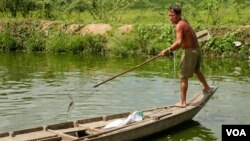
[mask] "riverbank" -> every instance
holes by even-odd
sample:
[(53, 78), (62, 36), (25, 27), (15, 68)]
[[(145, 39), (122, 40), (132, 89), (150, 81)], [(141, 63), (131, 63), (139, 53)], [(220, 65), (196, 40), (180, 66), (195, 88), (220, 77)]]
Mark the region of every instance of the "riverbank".
[[(169, 46), (174, 41), (174, 34), (172, 25), (166, 24), (109, 24), (105, 23), (89, 24), (84, 24), (64, 23), (56, 21), (38, 20), (29, 20), (25, 19), (21, 20), (14, 20), (2, 21), (0, 23), (0, 51), (6, 52), (13, 51), (38, 52), (61, 53), (74, 53), (87, 54), (91, 53), (118, 56), (149, 55), (156, 55), (163, 49)], [(201, 43), (202, 49), (205, 55), (209, 56), (230, 57), (249, 58), (250, 38), (250, 28), (248, 24), (243, 26), (234, 26), (228, 27), (224, 26), (218, 27), (207, 27), (211, 37), (209, 40)], [(196, 31), (203, 30), (202, 28), (196, 28)]]

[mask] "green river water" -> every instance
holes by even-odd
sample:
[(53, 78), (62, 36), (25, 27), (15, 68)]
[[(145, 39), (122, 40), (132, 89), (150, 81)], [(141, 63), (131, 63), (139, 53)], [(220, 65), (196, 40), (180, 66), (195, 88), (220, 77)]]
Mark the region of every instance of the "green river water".
[[(179, 91), (179, 85), (178, 74), (175, 73), (174, 68), (178, 71), (178, 57), (175, 65), (172, 58), (159, 58), (133, 71), (121, 76), (94, 89), (94, 85), (110, 77), (122, 72), (143, 62), (150, 58), (140, 57), (124, 58), (96, 56), (69, 55), (36, 54), (20, 53), (0, 53), (0, 132), (4, 132), (69, 121), (124, 112), (141, 110), (166, 105), (174, 104), (180, 100)], [(204, 58), (202, 65), (202, 69), (210, 85), (218, 85), (219, 87), (217, 91), (204, 108), (194, 117), (192, 121), (182, 124), (172, 129), (147, 138), (151, 141), (157, 141), (202, 140), (206, 141), (213, 140), (221, 140), (221, 124), (250, 124), (250, 109), (249, 105), (250, 95), (250, 71), (249, 69), (250, 61), (246, 60), (231, 58), (227, 59), (211, 58)], [(189, 79), (189, 88), (187, 97), (190, 98), (202, 89), (195, 77)], [(74, 107), (69, 113), (67, 112), (68, 106), (71, 101), (68, 95), (72, 95), (74, 103)]]

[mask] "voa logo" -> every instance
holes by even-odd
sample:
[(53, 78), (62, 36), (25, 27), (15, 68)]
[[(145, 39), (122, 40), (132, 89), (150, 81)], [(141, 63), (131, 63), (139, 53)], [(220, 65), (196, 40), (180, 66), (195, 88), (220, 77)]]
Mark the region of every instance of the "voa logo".
[(246, 136), (246, 133), (244, 129), (239, 129), (241, 130), (237, 129), (226, 129), (226, 132), (228, 136), (232, 136), (230, 135), (237, 136)]

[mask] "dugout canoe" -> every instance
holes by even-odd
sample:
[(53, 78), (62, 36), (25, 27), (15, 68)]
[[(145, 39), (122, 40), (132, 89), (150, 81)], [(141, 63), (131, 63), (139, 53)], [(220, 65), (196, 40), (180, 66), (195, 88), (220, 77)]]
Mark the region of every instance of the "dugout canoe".
[(127, 141), (134, 140), (145, 137), (170, 128), (192, 119), (205, 105), (212, 96), (216, 91), (218, 87), (213, 85), (211, 93), (199, 92), (190, 99), (189, 98), (187, 107), (183, 108), (177, 107), (173, 105), (154, 108), (141, 111), (139, 111), (143, 113), (143, 120), (130, 123), (120, 127), (116, 127), (108, 129), (103, 129), (106, 125), (118, 119), (126, 119), (132, 113), (130, 112), (117, 114), (80, 120), (69, 122), (44, 126), (28, 129), (9, 132), (4, 133), (0, 133), (0, 140), (3, 141)]

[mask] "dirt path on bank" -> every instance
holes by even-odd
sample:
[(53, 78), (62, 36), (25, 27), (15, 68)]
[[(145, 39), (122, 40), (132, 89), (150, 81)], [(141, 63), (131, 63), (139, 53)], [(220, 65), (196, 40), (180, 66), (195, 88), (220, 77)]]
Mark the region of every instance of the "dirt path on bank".
[(52, 28), (60, 29), (65, 30), (70, 33), (73, 34), (85, 35), (86, 34), (106, 34), (111, 31), (114, 30), (115, 30), (120, 33), (127, 33), (132, 31), (133, 30), (133, 26), (128, 24), (124, 25), (121, 26), (116, 29), (112, 29), (114, 28), (109, 24), (101, 24), (103, 23), (95, 24), (86, 24), (88, 25), (80, 24), (61, 24), (57, 22), (49, 21), (44, 21), (44, 20), (39, 23), (39, 29), (43, 31), (48, 30)]

